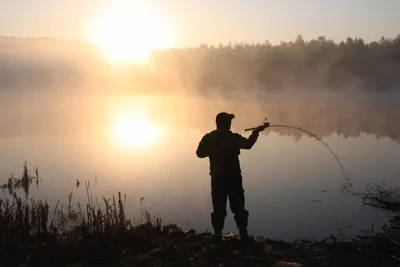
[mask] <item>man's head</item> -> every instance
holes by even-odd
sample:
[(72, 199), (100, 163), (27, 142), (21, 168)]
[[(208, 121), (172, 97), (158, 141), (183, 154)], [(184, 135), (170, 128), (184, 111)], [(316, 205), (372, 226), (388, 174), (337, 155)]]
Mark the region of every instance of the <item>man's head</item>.
[(217, 113), (216, 120), (217, 129), (223, 129), (230, 130), (231, 126), (231, 123), (232, 119), (236, 116), (233, 114), (229, 114), (225, 112), (222, 112), (218, 114)]

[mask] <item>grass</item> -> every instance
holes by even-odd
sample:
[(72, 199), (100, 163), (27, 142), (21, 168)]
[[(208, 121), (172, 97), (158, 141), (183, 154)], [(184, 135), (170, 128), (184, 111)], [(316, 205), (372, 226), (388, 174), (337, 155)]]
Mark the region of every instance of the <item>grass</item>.
[[(136, 220), (127, 220), (125, 216), (125, 207), (126, 197), (119, 193), (108, 198), (93, 199), (89, 189), (89, 183), (85, 182), (87, 203), (83, 204), (79, 202), (73, 205), (73, 193), (68, 194), (68, 202), (65, 207), (59, 200), (53, 208), (47, 202), (28, 199), (29, 186), (34, 184), (38, 185), (39, 179), (37, 167), (35, 171), (35, 176), (31, 176), (25, 163), (22, 177), (18, 179), (12, 176), (2, 188), (10, 195), (0, 200), (0, 249), (1, 259), (0, 266), (111, 266), (278, 266), (399, 266), (400, 245), (392, 238), (382, 235), (371, 235), (345, 242), (330, 238), (318, 241), (301, 240), (289, 243), (260, 237), (257, 242), (250, 246), (243, 246), (237, 238), (228, 235), (223, 246), (215, 246), (211, 241), (209, 232), (197, 234), (193, 229), (185, 232), (177, 225), (164, 224), (160, 218), (153, 216), (142, 208), (140, 218)], [(379, 193), (384, 191), (382, 187), (374, 191), (370, 188), (369, 194), (363, 196), (365, 201), (380, 200), (379, 195), (398, 203), (397, 194)], [(17, 195), (19, 188), (25, 192), (25, 200)], [(142, 205), (143, 198), (139, 201)]]
[[(152, 216), (145, 210), (141, 209), (141, 220), (134, 222), (126, 219), (124, 206), (120, 192), (118, 192), (117, 199), (114, 195), (110, 198), (102, 197), (100, 204), (97, 198), (95, 203), (89, 191), (89, 183), (85, 181), (88, 203), (82, 204), (78, 201), (76, 206), (72, 205), (73, 191), (68, 196), (68, 204), (66, 209), (59, 201), (52, 210), (46, 201), (39, 201), (24, 199), (18, 196), (16, 190), (21, 187), (27, 192), (26, 185), (28, 180), (32, 182), (32, 177), (27, 178), (26, 173), (26, 165), (24, 165), (24, 173), (22, 179), (17, 179), (12, 176), (3, 188), (7, 188), (11, 197), (0, 199), (0, 225), (1, 239), (3, 244), (1, 248), (5, 248), (4, 244), (8, 244), (17, 238), (29, 235), (62, 235), (74, 233), (78, 235), (87, 234), (115, 235), (119, 232), (128, 230), (140, 225), (144, 225), (152, 228), (161, 230), (162, 226), (162, 222), (160, 218)], [(2, 235), (6, 232), (13, 233), (6, 235)]]
[(0, 186), (0, 189), (7, 190), (10, 195), (17, 191), (17, 190), (22, 188), (25, 194), (26, 199), (27, 198), (29, 194), (29, 189), (34, 181), (37, 187), (39, 186), (39, 174), (37, 166), (34, 170), (36, 176), (31, 176), (28, 170), (27, 163), (26, 161), (23, 166), (23, 173), (21, 178), (14, 177), (14, 174), (11, 174), (10, 178), (8, 178), (8, 182), (5, 184)]
[(365, 205), (373, 207), (378, 209), (396, 213), (400, 212), (400, 187), (392, 187), (388, 188), (387, 186), (383, 185), (373, 184), (369, 184), (366, 188), (366, 193), (356, 194), (362, 197)]
[[(121, 193), (108, 199), (103, 196), (99, 202), (97, 198), (93, 202), (93, 198), (89, 191), (89, 183), (85, 181), (88, 202), (84, 204), (78, 202), (73, 206), (73, 191), (68, 196), (68, 204), (66, 208), (58, 201), (54, 208), (51, 208), (47, 202), (28, 199), (29, 188), (34, 182), (37, 186), (39, 181), (37, 168), (35, 172), (36, 176), (32, 177), (28, 172), (27, 164), (25, 162), (22, 178), (16, 178), (13, 174), (1, 188), (8, 193), (8, 197), (0, 198), (0, 251), (9, 252), (13, 257), (21, 251), (31, 251), (25, 259), (18, 259), (25, 263), (33, 260), (29, 255), (40, 254), (42, 250), (51, 250), (74, 244), (85, 244), (81, 241), (95, 237), (98, 241), (118, 238), (139, 251), (146, 247), (145, 239), (151, 243), (153, 237), (168, 233), (172, 231), (181, 231), (177, 225), (163, 225), (161, 219), (155, 216), (151, 216), (146, 210), (141, 209), (140, 220), (127, 220), (125, 216), (125, 210)], [(20, 188), (25, 192), (25, 199), (20, 198), (17, 193)], [(34, 264), (40, 264), (37, 260)], [(46, 256), (50, 260), (52, 257)]]

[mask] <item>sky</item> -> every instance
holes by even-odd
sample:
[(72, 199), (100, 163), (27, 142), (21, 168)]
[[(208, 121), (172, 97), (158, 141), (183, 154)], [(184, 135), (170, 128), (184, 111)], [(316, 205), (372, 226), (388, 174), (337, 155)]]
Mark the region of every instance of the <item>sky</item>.
[[(215, 44), (233, 42), (263, 42), (268, 39), (272, 44), (293, 40), (299, 33), (307, 40), (323, 36), (338, 41), (344, 40), (348, 37), (362, 38), (366, 41), (379, 40), (381, 36), (394, 38), (400, 34), (400, 0), (394, 0), (248, 0), (149, 0), (144, 1), (162, 12), (171, 25), (175, 34), (175, 46), (196, 46), (202, 43)], [(84, 30), (86, 25), (100, 12), (117, 0), (0, 0), (0, 35), (12, 36), (47, 37), (78, 40), (85, 39)], [(129, 28), (119, 29), (129, 34)], [(121, 2), (135, 2), (126, 0)]]

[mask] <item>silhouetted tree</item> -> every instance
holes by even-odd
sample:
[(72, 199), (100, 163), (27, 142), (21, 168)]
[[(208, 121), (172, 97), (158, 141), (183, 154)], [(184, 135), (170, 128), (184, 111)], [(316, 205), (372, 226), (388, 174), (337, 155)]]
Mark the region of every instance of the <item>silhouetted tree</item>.
[[(278, 45), (273, 45), (267, 40), (262, 43), (252, 44), (242, 42), (214, 45), (201, 44), (198, 48), (173, 49), (157, 52), (152, 59), (155, 66), (151, 72), (135, 70), (134, 79), (148, 82), (142, 86), (152, 87), (154, 83), (167, 85), (171, 79), (164, 74), (166, 69), (170, 73), (175, 73), (181, 85), (188, 88), (195, 86), (197, 90), (206, 92), (216, 90), (230, 92), (234, 90), (258, 90), (275, 91), (286, 90), (299, 91), (308, 89), (321, 90), (350, 90), (357, 87), (377, 91), (399, 88), (400, 78), (400, 35), (393, 39), (383, 37), (377, 41), (365, 43), (363, 39), (349, 37), (344, 41), (336, 43), (325, 36), (320, 36), (316, 39), (306, 41), (299, 34), (294, 41), (283, 41)], [(4, 52), (0, 57), (0, 86), (26, 83), (30, 85), (44, 83), (51, 83), (55, 78), (60, 77), (68, 80), (80, 78), (64, 75), (73, 75), (80, 72), (81, 67), (74, 58), (62, 57), (50, 60), (40, 60), (30, 61), (12, 60)], [(19, 51), (31, 51), (35, 56), (35, 42), (45, 41), (41, 39), (23, 41), (28, 39), (18, 39), (1, 37), (0, 50), (5, 51), (10, 51), (16, 47), (25, 47)], [(52, 42), (45, 39), (46, 43)], [(144, 75), (145, 79), (139, 78)], [(19, 41), (20, 46), (16, 45)]]

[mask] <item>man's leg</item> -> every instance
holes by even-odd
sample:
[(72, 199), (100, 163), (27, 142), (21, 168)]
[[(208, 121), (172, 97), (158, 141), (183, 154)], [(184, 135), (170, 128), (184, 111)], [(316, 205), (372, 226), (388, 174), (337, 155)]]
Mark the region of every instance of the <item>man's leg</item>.
[(224, 225), (225, 218), (227, 214), (226, 210), (227, 194), (227, 188), (223, 184), (223, 180), (216, 177), (212, 177), (212, 184), (211, 182), (212, 190), (212, 196), (213, 212), (211, 215), (211, 220), (214, 230), (216, 238), (222, 238), (222, 232)]
[(241, 239), (248, 239), (248, 234), (247, 230), (249, 213), (245, 208), (245, 198), (241, 175), (238, 176), (234, 176), (229, 187), (229, 192), (228, 192), (231, 211), (234, 213), (234, 217), (235, 221), (240, 233)]

